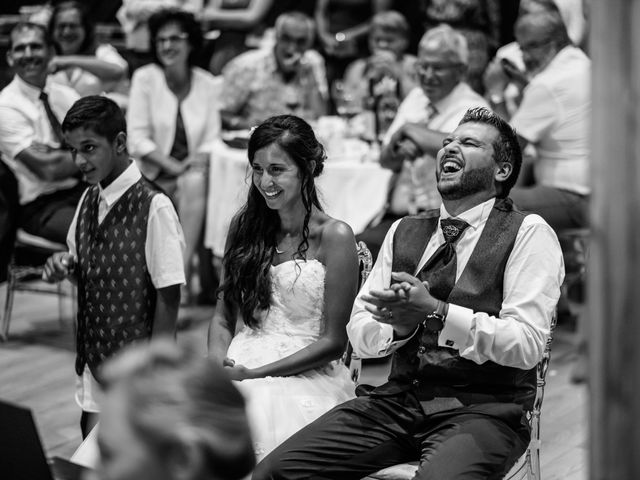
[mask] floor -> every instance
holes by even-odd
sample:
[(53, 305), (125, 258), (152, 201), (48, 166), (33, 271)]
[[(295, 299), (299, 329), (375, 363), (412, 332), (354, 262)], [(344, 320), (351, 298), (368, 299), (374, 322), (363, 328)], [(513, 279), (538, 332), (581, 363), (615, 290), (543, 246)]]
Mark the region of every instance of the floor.
[[(0, 345), (0, 398), (28, 406), (33, 410), (42, 440), (49, 456), (59, 455), (68, 459), (80, 442), (79, 419), (80, 412), (73, 398), (74, 388), (72, 314), (69, 300), (64, 300), (61, 322), (59, 318), (57, 297), (39, 294), (18, 293), (15, 300), (9, 341)], [(586, 480), (588, 439), (587, 416), (587, 386), (573, 384), (569, 381), (575, 358), (575, 334), (571, 328), (561, 325), (556, 329), (544, 402), (541, 427), (542, 444), (541, 449), (542, 477), (546, 480)], [(191, 307), (181, 310), (181, 325), (178, 342), (188, 342), (204, 353), (207, 324), (212, 314), (212, 307)], [(5, 283), (0, 288), (0, 308), (3, 307), (6, 288)]]

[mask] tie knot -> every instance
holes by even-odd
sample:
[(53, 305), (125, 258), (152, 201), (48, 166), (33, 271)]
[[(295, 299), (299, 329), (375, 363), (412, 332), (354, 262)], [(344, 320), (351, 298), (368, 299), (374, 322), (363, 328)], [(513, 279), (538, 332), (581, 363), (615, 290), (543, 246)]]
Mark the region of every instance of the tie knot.
[(442, 219), (440, 223), (441, 223), (441, 227), (446, 243), (453, 243), (457, 241), (457, 240), (469, 225), (468, 223), (462, 220), (451, 218), (446, 219)]
[(48, 99), (48, 95), (43, 89), (40, 93), (39, 98), (40, 99), (44, 101), (47, 101)]

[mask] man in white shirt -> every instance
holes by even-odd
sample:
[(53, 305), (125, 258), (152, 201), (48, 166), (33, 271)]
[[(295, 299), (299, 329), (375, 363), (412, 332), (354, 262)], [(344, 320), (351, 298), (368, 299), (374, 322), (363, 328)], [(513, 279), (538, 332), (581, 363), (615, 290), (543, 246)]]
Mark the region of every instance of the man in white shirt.
[(14, 173), (18, 181), (21, 210), (19, 216), (20, 226), (29, 233), (63, 243), (84, 186), (79, 184), (77, 177), (78, 171), (69, 152), (62, 147), (60, 124), (66, 113), (78, 96), (72, 89), (48, 81), (48, 64), (55, 52), (44, 27), (38, 24), (20, 23), (11, 32), (7, 61), (16, 73), (13, 81), (0, 92), (0, 151), (4, 160)]
[(540, 216), (517, 211), (507, 195), (518, 177), (522, 158), (516, 134), (505, 121), (486, 108), (470, 109), (454, 132), (447, 136), (436, 160), (437, 186), (444, 202), (441, 207), (419, 216), (406, 217), (392, 225), (370, 276), (356, 299), (347, 331), (355, 352), (362, 357), (377, 357), (394, 354), (388, 382), (357, 398), (338, 406), (293, 436), (258, 465), (253, 480), (269, 478), (290, 479), (325, 478), (359, 479), (382, 468), (410, 461), (421, 461), (415, 478), (465, 478), (474, 471), (474, 478), (502, 478), (525, 450), (531, 437), (524, 413), (532, 408), (536, 389), (535, 367), (542, 357), (564, 274), (561, 251), (555, 233)]
[(435, 156), (447, 134), (455, 128), (467, 109), (478, 106), (488, 106), (487, 102), (463, 81), (469, 60), (469, 53), (465, 37), (447, 25), (441, 25), (426, 32), (420, 42), (416, 67), (420, 85), (411, 90), (400, 106), (386, 136), (380, 159), (381, 165), (396, 172), (390, 188), (389, 203), (380, 221), (376, 222), (358, 236), (358, 240), (364, 241), (376, 258), (385, 235), (392, 223), (403, 216), (438, 207), (442, 203), (435, 184)]
[[(531, 80), (523, 92), (523, 97), (510, 122), (519, 134), (521, 145), (532, 144), (537, 152), (531, 165), (534, 185), (519, 185), (513, 191), (511, 197), (519, 208), (540, 214), (556, 230), (585, 227), (588, 223), (588, 202), (590, 191), (589, 169), (590, 163), (589, 133), (591, 112), (590, 61), (583, 51), (571, 44), (564, 24), (559, 14), (546, 11), (524, 15), (517, 21), (515, 34), (522, 51), (527, 73)], [(505, 75), (500, 83), (497, 78), (489, 92), (495, 111), (508, 118), (508, 113), (504, 104), (504, 90), (509, 79)]]

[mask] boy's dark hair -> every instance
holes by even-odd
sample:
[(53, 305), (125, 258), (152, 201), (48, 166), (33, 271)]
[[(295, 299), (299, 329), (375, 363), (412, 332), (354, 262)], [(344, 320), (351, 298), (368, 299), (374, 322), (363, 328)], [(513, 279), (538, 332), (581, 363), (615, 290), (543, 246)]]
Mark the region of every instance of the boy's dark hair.
[(504, 198), (508, 196), (519, 175), (522, 163), (522, 153), (516, 132), (506, 121), (489, 109), (482, 107), (468, 109), (459, 124), (461, 125), (469, 122), (486, 124), (495, 128), (498, 132), (498, 138), (493, 142), (494, 156), (494, 162), (499, 163), (506, 162), (512, 164), (512, 171), (510, 176), (503, 182), (501, 182), (497, 197)]
[(126, 132), (126, 123), (124, 114), (118, 105), (113, 101), (106, 97), (98, 95), (94, 95), (84, 97), (76, 101), (67, 113), (62, 124), (63, 133), (79, 128), (89, 129), (112, 142), (120, 132)]

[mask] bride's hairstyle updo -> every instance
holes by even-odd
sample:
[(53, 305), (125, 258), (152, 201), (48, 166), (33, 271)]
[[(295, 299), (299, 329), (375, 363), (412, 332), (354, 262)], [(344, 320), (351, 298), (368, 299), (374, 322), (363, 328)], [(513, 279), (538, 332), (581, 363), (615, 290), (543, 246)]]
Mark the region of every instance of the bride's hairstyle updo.
[[(262, 195), (251, 181), (247, 201), (232, 220), (223, 261), (225, 272), (225, 280), (220, 289), (224, 294), (225, 302), (233, 313), (239, 307), (244, 323), (253, 328), (259, 327), (258, 322), (254, 317), (254, 310), (268, 308), (271, 296), (269, 273), (277, 245), (276, 236), (281, 227), (278, 213), (268, 207)], [(302, 240), (294, 257), (304, 259), (308, 246), (309, 229), (308, 225), (313, 206), (322, 211), (314, 181), (324, 168), (325, 152), (309, 124), (300, 118), (292, 115), (281, 115), (269, 118), (255, 129), (250, 136), (248, 147), (248, 161), (252, 166), (256, 152), (273, 144), (277, 144), (297, 165), (301, 179), (301, 195), (306, 214), (302, 222)]]

